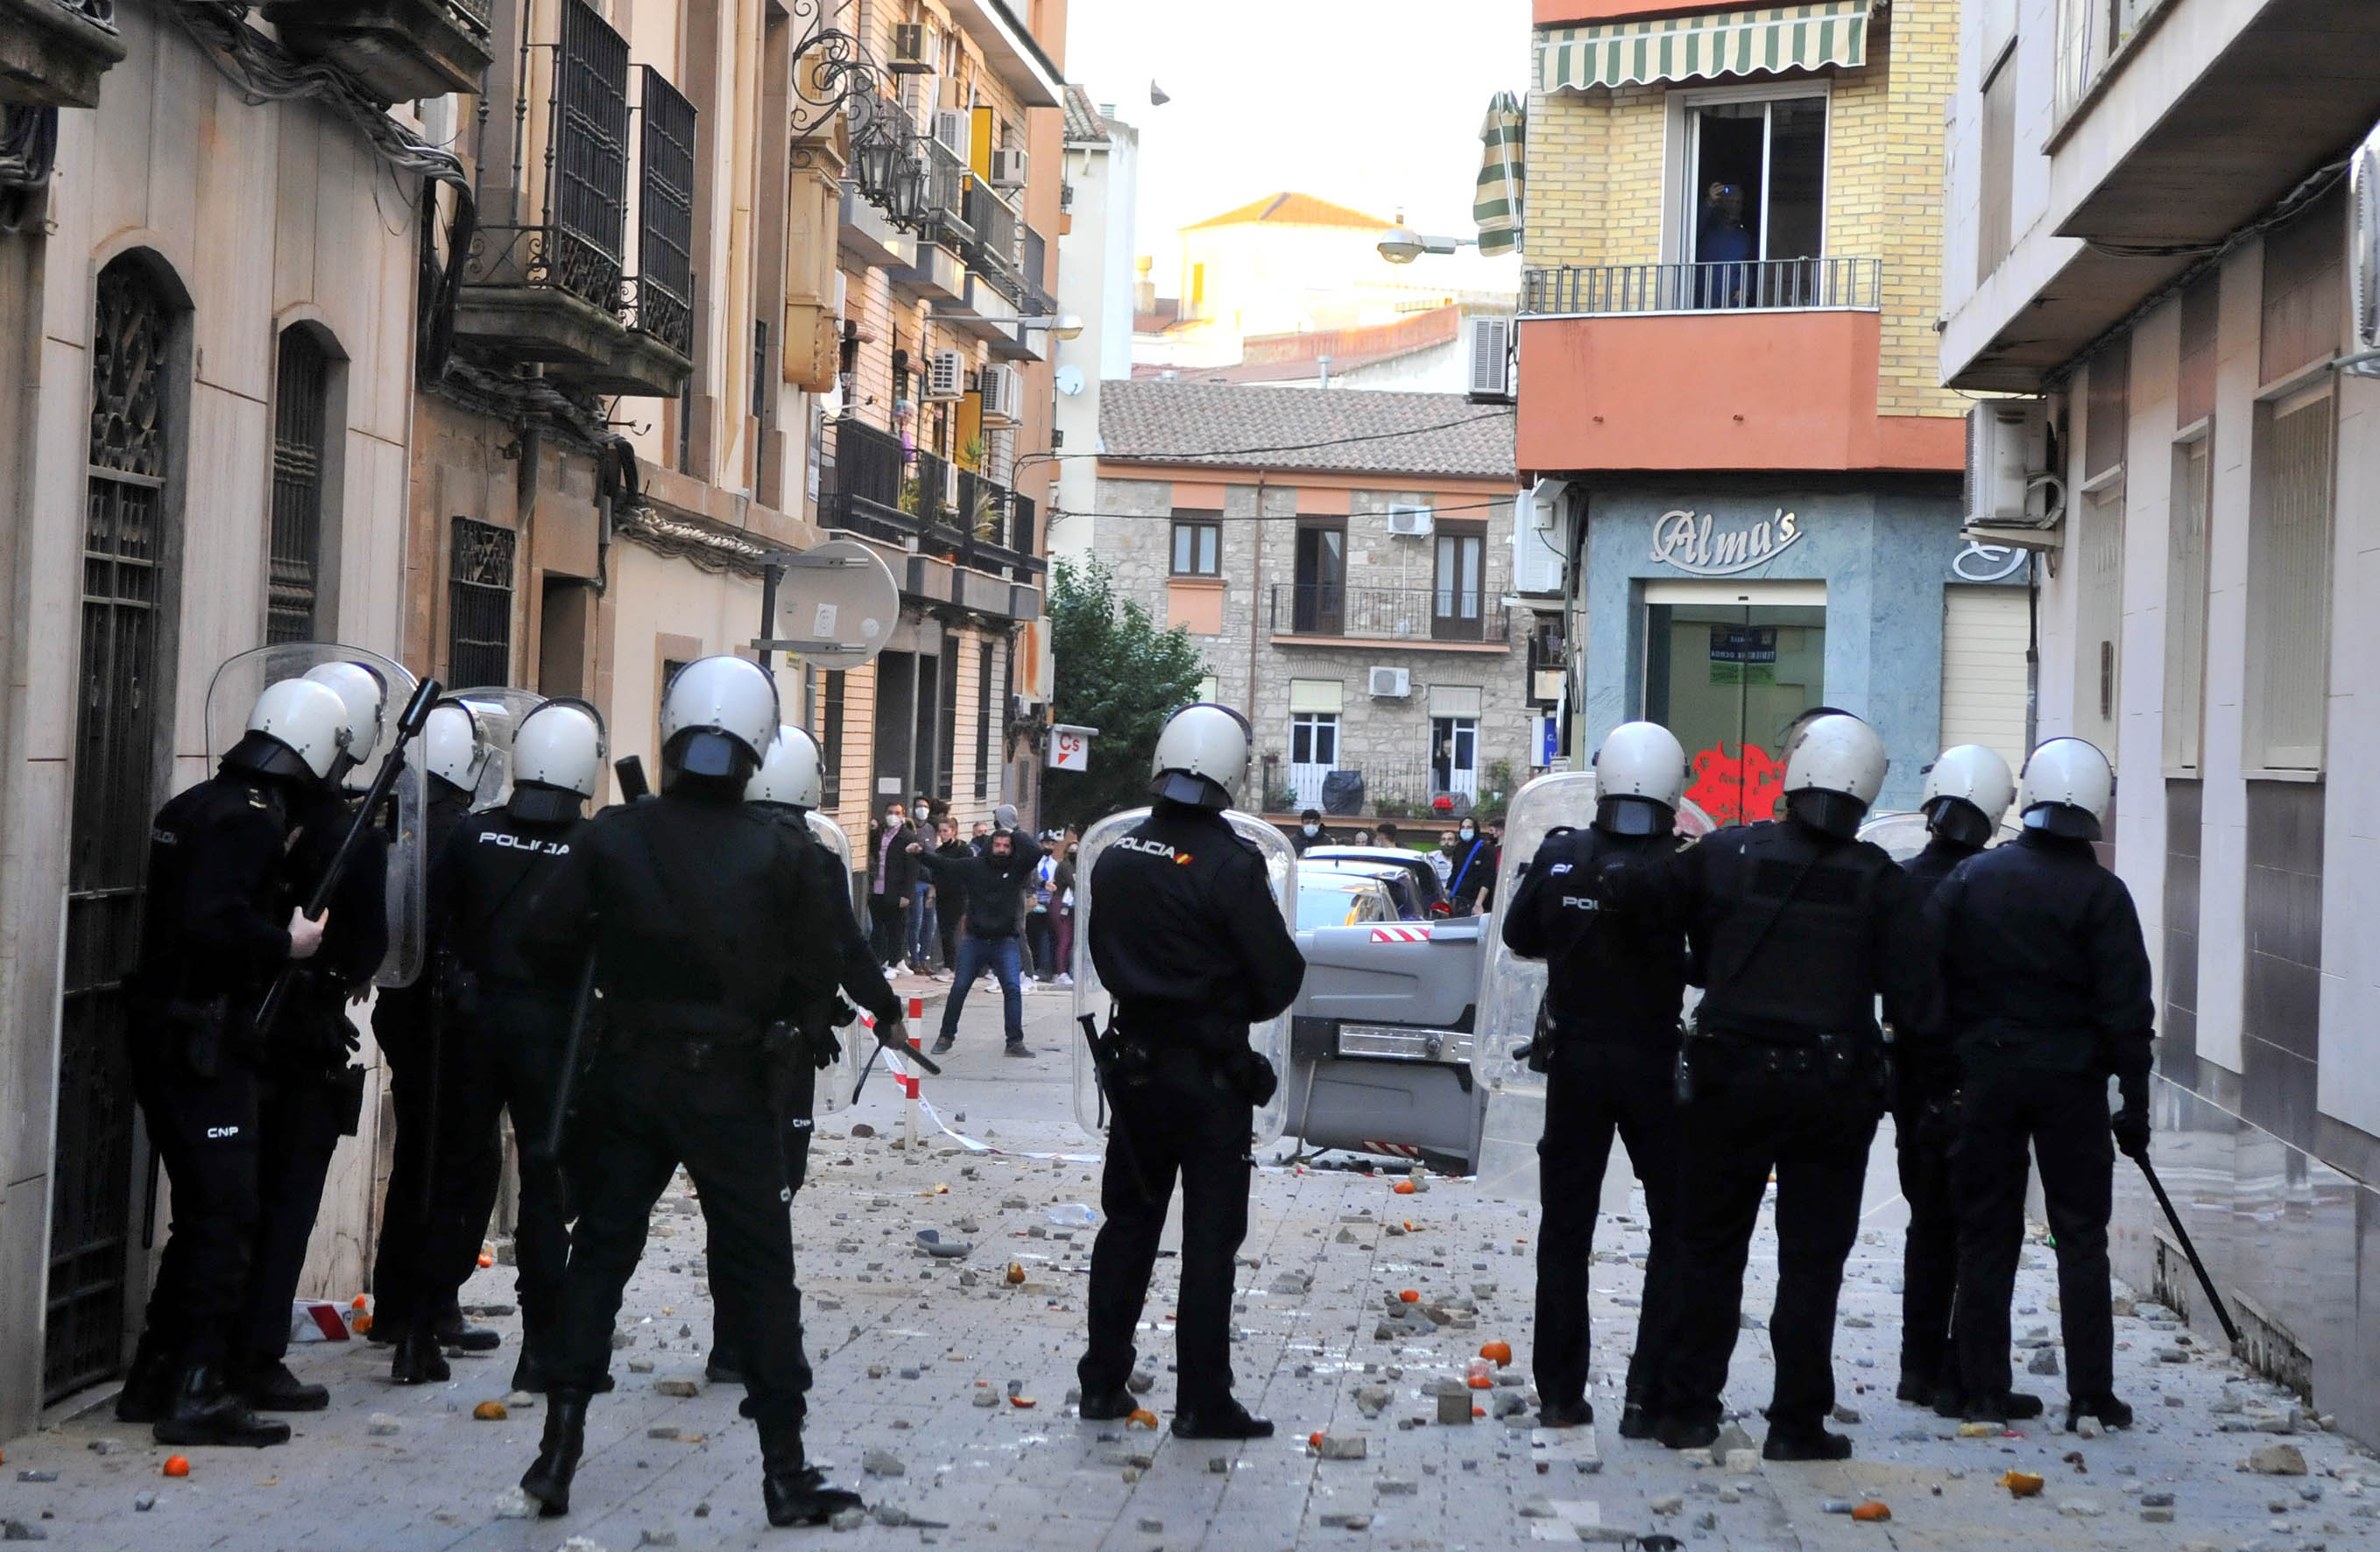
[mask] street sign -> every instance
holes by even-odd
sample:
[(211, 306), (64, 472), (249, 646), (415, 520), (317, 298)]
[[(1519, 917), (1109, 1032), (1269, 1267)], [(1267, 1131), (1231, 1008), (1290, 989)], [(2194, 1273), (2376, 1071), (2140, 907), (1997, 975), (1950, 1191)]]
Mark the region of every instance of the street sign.
[(1050, 770), (1083, 771), (1088, 769), (1090, 740), (1099, 733), (1096, 728), (1059, 724), (1051, 727), (1049, 749), (1049, 766)]

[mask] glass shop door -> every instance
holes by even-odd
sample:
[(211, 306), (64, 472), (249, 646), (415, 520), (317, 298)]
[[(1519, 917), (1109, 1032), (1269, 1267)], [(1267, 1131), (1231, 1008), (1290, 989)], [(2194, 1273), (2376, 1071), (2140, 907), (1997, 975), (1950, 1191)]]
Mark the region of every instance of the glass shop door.
[(1782, 733), (1802, 711), (1824, 703), (1825, 607), (1765, 605), (1647, 604), (1644, 716), (1675, 733), (1686, 751), (1690, 771), (1687, 796), (1721, 826), (1772, 818), (1783, 789)]

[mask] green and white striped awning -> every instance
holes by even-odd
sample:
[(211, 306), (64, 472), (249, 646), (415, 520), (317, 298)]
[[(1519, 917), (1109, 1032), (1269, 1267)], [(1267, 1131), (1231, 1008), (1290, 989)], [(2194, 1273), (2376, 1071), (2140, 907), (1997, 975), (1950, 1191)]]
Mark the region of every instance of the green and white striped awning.
[(1544, 30), (1539, 36), (1538, 89), (1549, 92), (1672, 80), (1723, 78), (1764, 72), (1864, 65), (1873, 0), (1811, 0), (1805, 3), (1677, 17)]
[(1480, 134), (1483, 146), (1483, 161), (1475, 197), (1474, 215), (1478, 233), (1478, 249), (1484, 256), (1516, 252), (1522, 245), (1524, 182), (1524, 114), (1517, 98), (1511, 92), (1498, 92), (1491, 101)]

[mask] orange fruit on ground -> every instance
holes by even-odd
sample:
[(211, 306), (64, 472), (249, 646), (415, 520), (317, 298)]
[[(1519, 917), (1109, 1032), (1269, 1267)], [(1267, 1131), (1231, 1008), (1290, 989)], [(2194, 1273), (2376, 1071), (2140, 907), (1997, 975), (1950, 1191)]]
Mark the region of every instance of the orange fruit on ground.
[(488, 1421), (503, 1421), (508, 1419), (508, 1410), (502, 1401), (489, 1400), (478, 1404), (471, 1413), (476, 1420)]
[(1881, 1501), (1870, 1500), (1860, 1503), (1852, 1510), (1852, 1517), (1854, 1521), (1868, 1522), (1883, 1522), (1891, 1520), (1891, 1512), (1888, 1507)]
[(1479, 1352), (1479, 1357), (1493, 1362), (1499, 1368), (1510, 1365), (1512, 1356), (1510, 1344), (1502, 1340), (1493, 1340), (1483, 1344)]
[(162, 1470), (163, 1474), (169, 1477), (188, 1477), (190, 1471), (190, 1462), (186, 1456), (176, 1454), (169, 1457), (164, 1463)]
[(2039, 1495), (2045, 1486), (2045, 1479), (2038, 1474), (2010, 1470), (2000, 1480), (2000, 1485), (2007, 1488), (2016, 1497), (2028, 1497)]
[(1410, 1180), (1398, 1182), (1392, 1188), (1393, 1194), (1412, 1194), (1415, 1193), (1415, 1187)]
[(1325, 1436), (1321, 1431), (1317, 1431), (1310, 1434), (1308, 1439), (1309, 1447), (1318, 1450)]
[(492, 1255), (483, 1252), (477, 1258), (478, 1265), (483, 1268), (492, 1267), (494, 1264), (494, 1259)]
[(1466, 1382), (1469, 1388), (1476, 1389), (1493, 1389), (1493, 1380), (1485, 1375), (1476, 1375), (1469, 1377)]
[(1415, 1303), (1421, 1301), (1418, 1291), (1407, 1289), (1401, 1291), (1398, 1297), (1402, 1303)]
[(1153, 1429), (1159, 1426), (1159, 1420), (1156, 1413), (1147, 1409), (1135, 1409), (1128, 1414), (1126, 1421), (1127, 1426), (1138, 1426)]

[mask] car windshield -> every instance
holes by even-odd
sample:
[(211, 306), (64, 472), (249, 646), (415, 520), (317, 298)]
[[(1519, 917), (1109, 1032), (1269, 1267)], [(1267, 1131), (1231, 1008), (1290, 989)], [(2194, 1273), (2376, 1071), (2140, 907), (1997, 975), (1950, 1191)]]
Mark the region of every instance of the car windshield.
[(1411, 879), (1420, 908), (1416, 915), (1427, 914), (1427, 907), (1443, 899), (1443, 887), (1427, 855), (1396, 847), (1319, 846), (1309, 848), (1300, 866), (1327, 862), (1336, 864), (1399, 867)]
[[(1367, 900), (1377, 900), (1381, 887), (1375, 881), (1356, 877), (1326, 874), (1299, 879), (1297, 929), (1350, 925), (1367, 918), (1363, 910)], [(1384, 916), (1394, 914), (1383, 903), (1374, 915)]]

